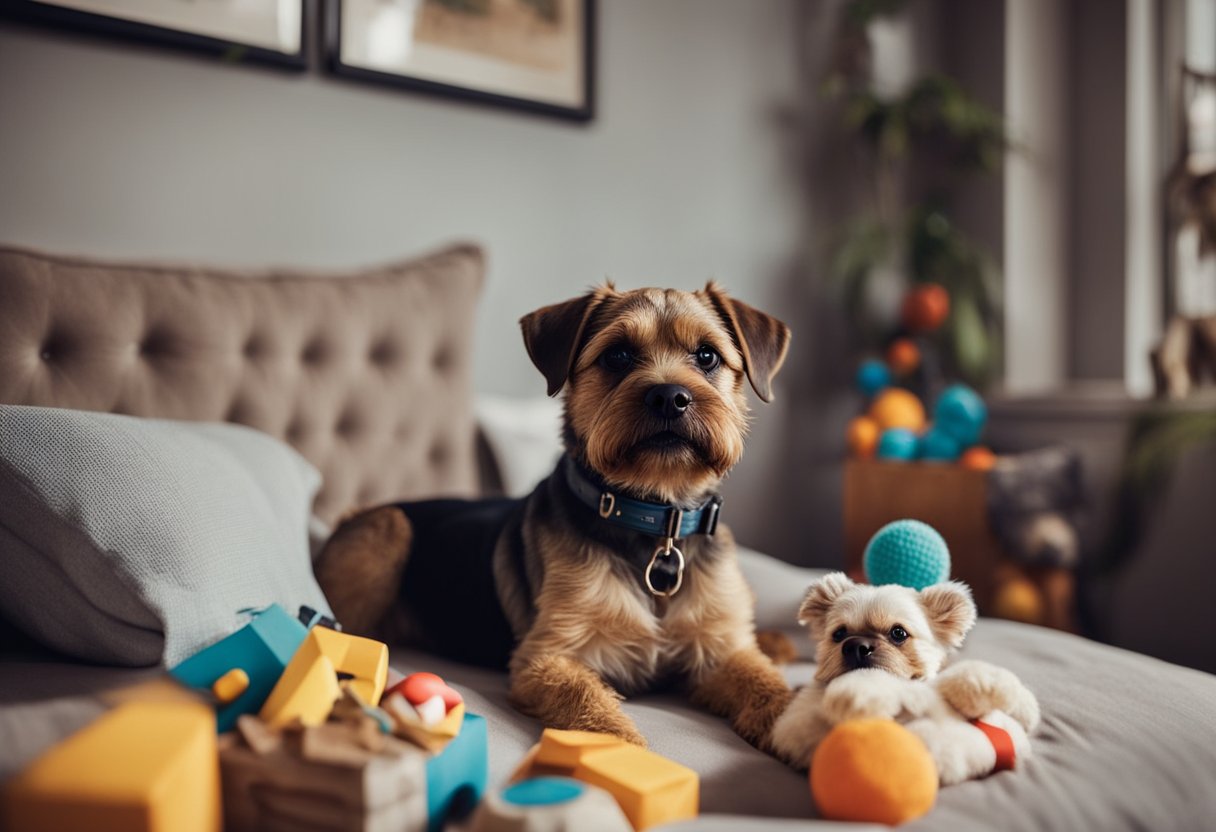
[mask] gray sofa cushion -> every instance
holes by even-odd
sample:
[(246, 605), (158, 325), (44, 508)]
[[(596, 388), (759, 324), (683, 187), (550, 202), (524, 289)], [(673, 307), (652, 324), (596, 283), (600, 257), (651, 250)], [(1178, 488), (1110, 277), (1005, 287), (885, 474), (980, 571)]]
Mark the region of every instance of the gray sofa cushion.
[(302, 603), (328, 612), (328, 606), (312, 575), (307, 534), (310, 507), (321, 480), (316, 470), (296, 452), (271, 437), (241, 426), (157, 420), (59, 409), (0, 405), (0, 602), (5, 618), (43, 643), (74, 656), (95, 661), (133, 666), (175, 663), (246, 623), (238, 610), (277, 602), (293, 612)]

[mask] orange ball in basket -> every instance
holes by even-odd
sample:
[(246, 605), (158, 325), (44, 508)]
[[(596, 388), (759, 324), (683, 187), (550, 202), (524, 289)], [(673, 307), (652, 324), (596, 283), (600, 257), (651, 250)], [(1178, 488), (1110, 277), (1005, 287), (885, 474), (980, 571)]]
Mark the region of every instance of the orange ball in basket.
[(885, 354), (887, 364), (895, 375), (902, 376), (912, 373), (921, 365), (921, 351), (915, 342), (908, 338), (898, 338), (891, 343)]
[(878, 425), (874, 420), (866, 416), (858, 416), (849, 422), (847, 430), (847, 442), (850, 452), (854, 457), (864, 459), (872, 458), (876, 450), (880, 433)]
[(933, 807), (938, 792), (939, 776), (935, 762), (923, 741), (905, 727), (889, 719), (861, 719), (840, 723), (826, 736), (814, 753), (809, 776), (812, 795), (821, 814), (827, 819), (879, 823), (895, 825), (921, 817)]
[(975, 446), (965, 451), (959, 459), (960, 465), (964, 468), (981, 471), (989, 471), (996, 465), (996, 455), (988, 448), (981, 446)]
[(869, 415), (878, 425), (882, 432), (894, 428), (903, 428), (917, 433), (925, 427), (925, 409), (919, 398), (912, 393), (901, 388), (890, 388), (879, 394), (871, 406)]
[(940, 284), (926, 283), (916, 287), (906, 295), (901, 308), (901, 319), (904, 326), (909, 330), (916, 333), (925, 333), (934, 331), (944, 323), (950, 311), (950, 300), (948, 292)]

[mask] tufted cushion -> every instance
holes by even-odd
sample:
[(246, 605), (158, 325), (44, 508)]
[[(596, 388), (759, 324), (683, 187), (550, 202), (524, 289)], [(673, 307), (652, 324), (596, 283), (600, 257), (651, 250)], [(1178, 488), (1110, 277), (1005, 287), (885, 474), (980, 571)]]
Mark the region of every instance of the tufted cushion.
[(286, 440), (321, 471), (324, 481), (313, 508), (327, 522), (353, 506), (401, 498), (474, 493), (477, 478), (471, 397), (470, 354), (473, 312), (484, 274), (483, 254), (472, 245), (459, 245), (422, 258), (350, 274), (304, 274), (287, 271), (237, 272), (213, 268), (103, 262), (0, 247), (0, 403), (51, 406), (153, 417), (241, 423)]

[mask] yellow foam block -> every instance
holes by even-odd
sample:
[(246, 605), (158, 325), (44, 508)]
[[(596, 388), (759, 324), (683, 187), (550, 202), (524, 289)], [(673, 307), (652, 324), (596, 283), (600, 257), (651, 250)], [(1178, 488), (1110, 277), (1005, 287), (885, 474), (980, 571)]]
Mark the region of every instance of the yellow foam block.
[(280, 727), (297, 718), (305, 725), (318, 725), (326, 720), (341, 692), (337, 673), (349, 674), (351, 678), (340, 683), (352, 689), (365, 702), (379, 702), (387, 679), (388, 649), (383, 643), (342, 633), (323, 627), (314, 627), (308, 634), (287, 666), (263, 706), (259, 716), (266, 722)]
[(584, 754), (590, 751), (618, 746), (623, 743), (619, 738), (606, 734), (593, 732), (572, 730), (546, 729), (543, 733), (535, 762), (541, 765), (572, 769), (577, 766)]
[(613, 795), (635, 830), (644, 830), (660, 824), (696, 817), (699, 809), (699, 777), (694, 771), (654, 753), (626, 743), (614, 747), (598, 749), (582, 755), (572, 775), (577, 779), (598, 786)]
[(336, 670), (354, 677), (343, 683), (355, 691), (366, 703), (374, 705), (379, 702), (387, 681), (388, 657), (388, 648), (386, 644), (375, 640), (351, 635), (323, 627), (314, 627), (309, 633), (322, 644), (322, 652), (331, 659)]
[(117, 707), (44, 754), (4, 787), (0, 827), (15, 832), (30, 830), (87, 830), (91, 832), (217, 832), (221, 825), (220, 786), (214, 709), (197, 702), (135, 701)]
[(545, 729), (539, 744), (530, 751), (513, 779), (542, 775), (570, 776), (603, 789), (613, 796), (635, 830), (643, 830), (660, 824), (697, 817), (699, 809), (699, 777), (694, 771), (659, 755), (625, 742), (613, 736), (593, 732)]

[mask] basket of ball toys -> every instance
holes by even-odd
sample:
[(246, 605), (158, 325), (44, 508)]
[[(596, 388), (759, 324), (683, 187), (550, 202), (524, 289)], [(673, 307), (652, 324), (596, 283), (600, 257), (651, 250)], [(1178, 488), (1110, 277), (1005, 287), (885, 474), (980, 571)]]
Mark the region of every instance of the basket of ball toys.
[(416, 672), (390, 683), (386, 644), (342, 632), (335, 622), (306, 607), (294, 618), (278, 605), (239, 613), (249, 619), (242, 627), (178, 664), (164, 677), (107, 695), (99, 718), (43, 754), (7, 783), (0, 795), (0, 828), (21, 832), (40, 830), (138, 830), (142, 832), (201, 832), (298, 829), (415, 832), (460, 829), (474, 832), (590, 830), (626, 832), (697, 816), (700, 784), (695, 771), (601, 733), (546, 731), (506, 787), (487, 793), (487, 720), (466, 710), (462, 695), (434, 673)]
[[(882, 358), (863, 359), (856, 372), (856, 385), (863, 398), (863, 411), (848, 423), (846, 438), (850, 459), (860, 466), (934, 466), (933, 477), (921, 473), (916, 484), (929, 483), (942, 487), (941, 502), (952, 502), (976, 483), (963, 474), (946, 476), (948, 469), (981, 473), (983, 494), (969, 494), (979, 508), (970, 528), (980, 527), (984, 546), (970, 546), (973, 562), (964, 563), (961, 570), (972, 582), (983, 611), (995, 616), (1075, 630), (1073, 608), (1074, 573), (1079, 557), (1078, 531), (1084, 500), (1079, 456), (1069, 449), (1056, 447), (999, 456), (982, 442), (989, 412), (983, 397), (963, 383), (946, 384), (929, 337), (948, 315), (949, 301), (944, 288), (925, 283), (908, 294), (903, 305), (900, 328), (889, 341)], [(866, 482), (882, 481), (890, 486), (880, 495), (867, 491), (867, 501), (889, 499), (892, 492), (903, 491), (905, 497), (889, 507), (889, 517), (905, 516), (911, 503), (933, 502), (931, 496), (906, 494), (914, 474), (888, 470), (889, 476), (870, 470)], [(932, 515), (948, 536), (958, 528), (947, 529), (946, 517), (961, 510), (957, 505), (941, 505)], [(871, 505), (866, 510), (871, 532), (883, 507)], [(978, 549), (992, 550), (991, 559)], [(967, 523), (968, 518), (958, 518), (956, 525)]]

